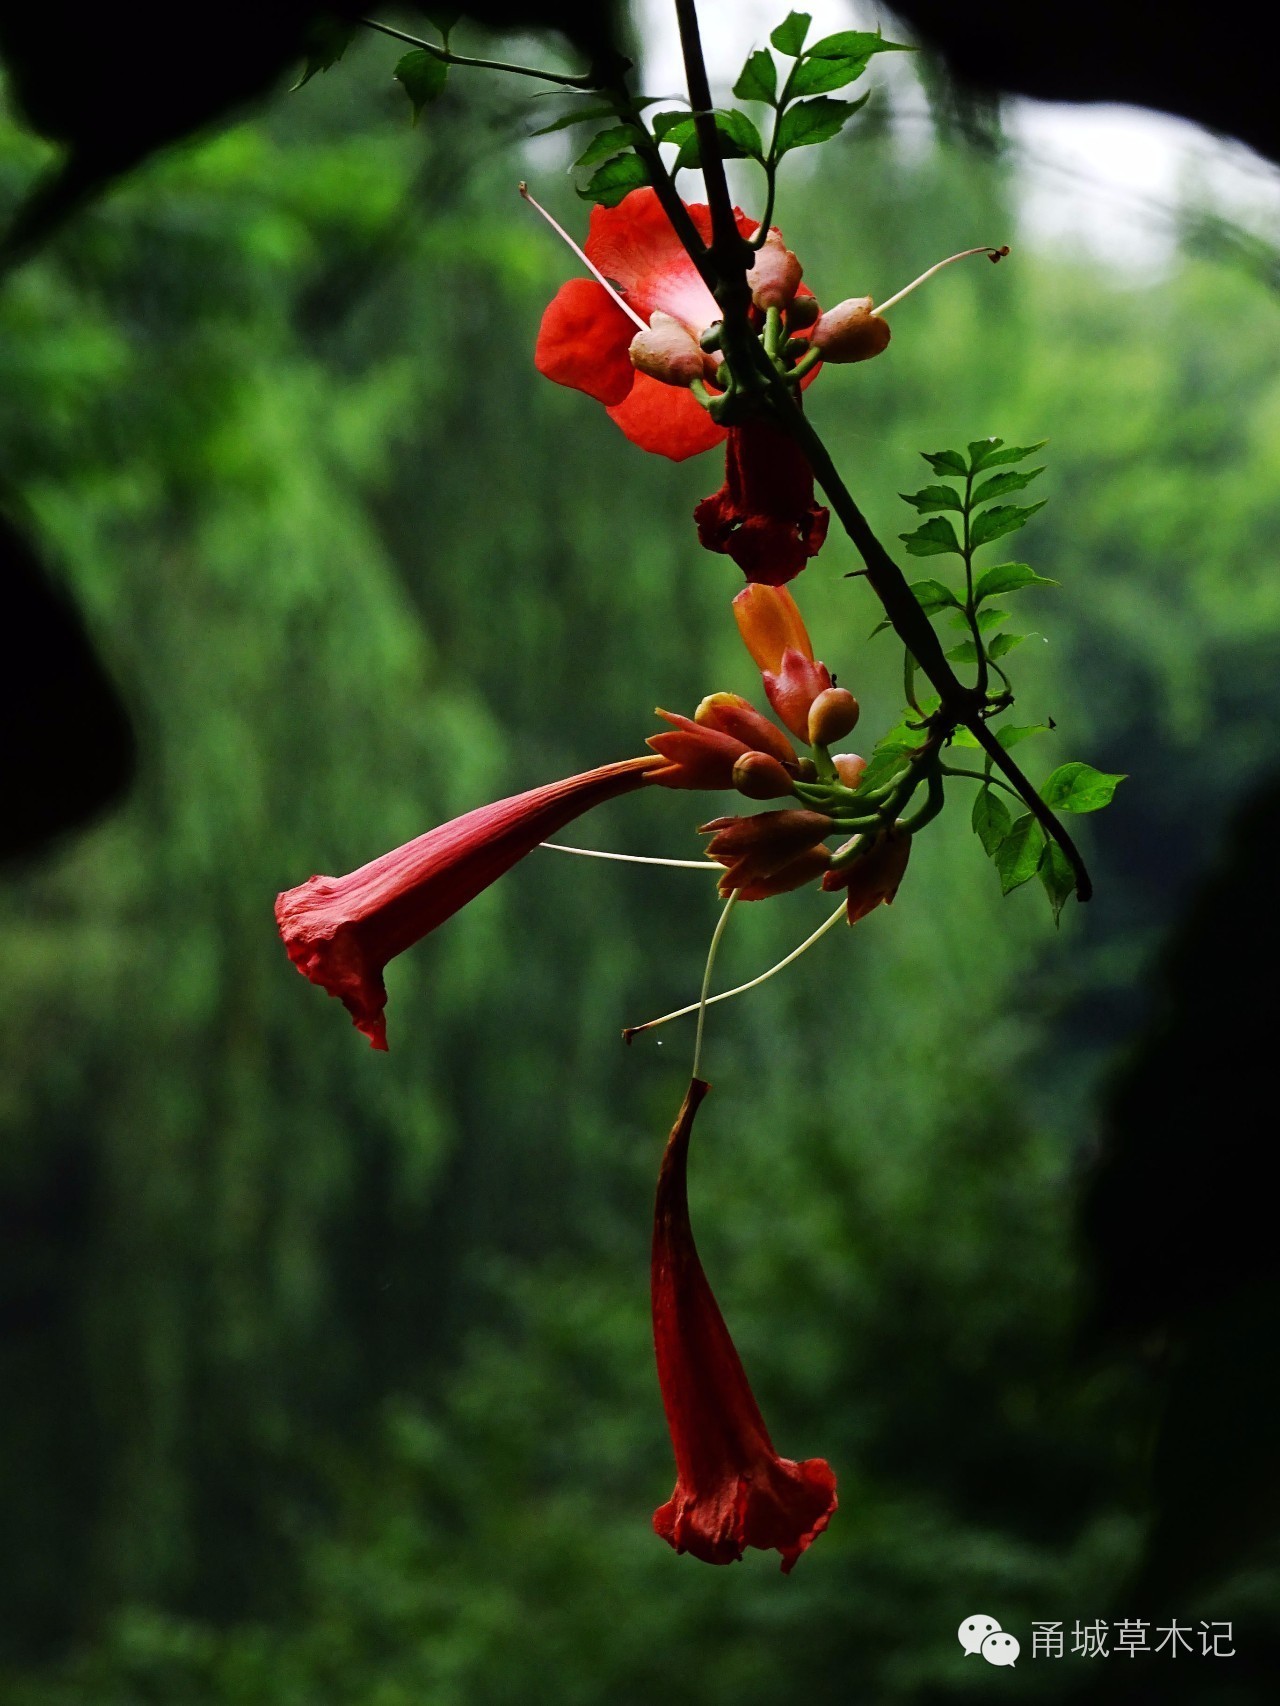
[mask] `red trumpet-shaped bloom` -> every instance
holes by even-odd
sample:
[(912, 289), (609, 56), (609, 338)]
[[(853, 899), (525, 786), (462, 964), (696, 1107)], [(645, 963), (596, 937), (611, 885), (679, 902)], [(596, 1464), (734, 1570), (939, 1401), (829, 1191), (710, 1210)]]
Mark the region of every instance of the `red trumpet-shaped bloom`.
[(317, 876), (277, 897), (274, 913), (290, 959), (302, 974), (342, 1001), (374, 1049), (386, 1050), (384, 966), (442, 923), (562, 826), (597, 805), (642, 785), (660, 760), (648, 755), (611, 764), (477, 809), (428, 832), (341, 878)]
[[(609, 415), (629, 439), (643, 449), (680, 461), (711, 448), (727, 436), (686, 387), (664, 383), (632, 366), (631, 347), (638, 326), (604, 285), (593, 279), (578, 279), (564, 283), (543, 315), (534, 355), (538, 371), (559, 383), (582, 391), (606, 405)], [(623, 301), (648, 326), (656, 312), (678, 323), (695, 339), (721, 316), (719, 308), (650, 187), (633, 190), (615, 208), (593, 207), (584, 251), (590, 262), (610, 281)], [(704, 205), (686, 204), (690, 218), (705, 242), (711, 239), (710, 213)], [(755, 221), (736, 211), (739, 230), (747, 237), (755, 230)]]
[(654, 1513), (654, 1529), (675, 1548), (717, 1565), (739, 1560), (747, 1547), (780, 1551), (784, 1573), (827, 1525), (837, 1506), (835, 1474), (821, 1458), (797, 1462), (778, 1457), (699, 1260), (689, 1219), (687, 1193), (687, 1152), (695, 1115), (710, 1086), (694, 1078), (669, 1138), (658, 1181), (651, 1272), (654, 1338), (659, 1381), (676, 1460), (677, 1482), (672, 1498)]
[(751, 582), (778, 586), (796, 577), (826, 539), (829, 511), (815, 502), (813, 473), (803, 452), (792, 438), (765, 418), (753, 418), (729, 429), (725, 485), (696, 506), (694, 516), (701, 544), (708, 550), (728, 554)]

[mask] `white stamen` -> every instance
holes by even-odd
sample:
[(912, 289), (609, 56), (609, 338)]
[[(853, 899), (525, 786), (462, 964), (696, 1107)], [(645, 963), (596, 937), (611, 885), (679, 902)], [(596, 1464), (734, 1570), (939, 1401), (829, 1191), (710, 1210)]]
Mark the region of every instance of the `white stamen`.
[[(817, 943), (846, 913), (847, 903), (843, 900), (836, 911), (801, 944), (768, 970), (744, 984), (708, 998), (706, 1002), (707, 1006), (739, 996), (761, 985), (785, 969)], [(702, 1003), (695, 1002), (640, 1025), (628, 1028), (622, 1033), (628, 1044), (633, 1036), (699, 1011)]]
[(538, 212), (569, 247), (592, 275), (605, 289), (618, 306), (626, 313), (641, 331), (648, 330), (647, 324), (622, 298), (615, 287), (594, 265), (582, 250), (548, 211), (531, 195), (525, 182), (521, 181), (518, 186), (520, 195)]
[(1008, 254), (1008, 245), (999, 247), (981, 246), (954, 254), (935, 264), (885, 302), (874, 307), (870, 312), (879, 316), (910, 294), (942, 268), (962, 259), (981, 254), (996, 262)]
[(637, 855), (576, 847), (565, 844), (543, 842), (539, 846), (581, 856), (646, 865), (693, 869), (706, 871), (718, 877), (723, 874), (723, 867), (716, 863), (705, 859), (699, 861)]
[(704, 1025), (710, 982), (720, 942), (740, 892), (737, 888), (728, 895), (712, 936), (707, 957), (700, 997), (697, 1007), (697, 1021), (691, 1078), (698, 1079), (700, 1071)]

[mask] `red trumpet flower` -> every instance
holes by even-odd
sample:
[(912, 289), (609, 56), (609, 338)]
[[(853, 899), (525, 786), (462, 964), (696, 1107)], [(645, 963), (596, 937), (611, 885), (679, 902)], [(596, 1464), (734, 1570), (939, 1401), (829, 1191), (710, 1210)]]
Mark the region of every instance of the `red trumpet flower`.
[(317, 876), (277, 897), (274, 913), (290, 959), (302, 974), (341, 1000), (375, 1049), (386, 1050), (384, 965), (442, 923), (557, 830), (598, 804), (642, 785), (661, 761), (647, 754), (612, 764), (482, 807), (430, 831), (341, 878)]
[(827, 535), (829, 511), (815, 502), (813, 474), (805, 455), (793, 439), (762, 416), (730, 428), (726, 456), (725, 485), (699, 503), (693, 512), (700, 543), (708, 550), (729, 554), (750, 582), (779, 585), (793, 579), (820, 549)]
[(747, 1547), (780, 1551), (785, 1573), (828, 1523), (837, 1506), (835, 1475), (821, 1458), (797, 1462), (778, 1457), (698, 1257), (687, 1209), (687, 1153), (694, 1117), (710, 1086), (694, 1078), (668, 1141), (658, 1181), (651, 1269), (653, 1324), (658, 1376), (676, 1460), (677, 1480), (672, 1498), (654, 1513), (654, 1529), (675, 1548), (717, 1565), (739, 1560)]

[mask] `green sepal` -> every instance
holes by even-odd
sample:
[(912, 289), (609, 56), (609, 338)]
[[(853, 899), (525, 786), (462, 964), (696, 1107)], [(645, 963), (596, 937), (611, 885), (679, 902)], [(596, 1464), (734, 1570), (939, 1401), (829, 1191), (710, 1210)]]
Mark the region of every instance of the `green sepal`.
[(413, 107), (413, 124), (417, 123), (423, 109), (437, 99), (443, 92), (447, 82), (448, 67), (444, 62), (424, 50), (414, 50), (400, 59), (393, 72), (393, 78), (401, 83)]
[(1071, 761), (1057, 768), (1046, 780), (1040, 789), (1041, 797), (1053, 811), (1087, 813), (1101, 809), (1110, 803), (1120, 782), (1127, 778), (1123, 773), (1103, 773), (1080, 761)]

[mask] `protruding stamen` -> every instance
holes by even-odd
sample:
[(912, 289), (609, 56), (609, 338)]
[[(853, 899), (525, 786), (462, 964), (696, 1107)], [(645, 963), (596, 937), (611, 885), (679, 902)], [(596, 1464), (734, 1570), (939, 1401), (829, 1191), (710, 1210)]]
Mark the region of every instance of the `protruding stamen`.
[(738, 897), (738, 893), (735, 889), (729, 893), (712, 936), (708, 952), (699, 1002), (696, 1009), (698, 1014), (691, 1076), (696, 1080), (699, 1076), (701, 1059), (705, 1013), (708, 1004), (709, 986), (720, 942)]
[(550, 842), (542, 842), (541, 847), (581, 856), (646, 865), (693, 869), (711, 872), (718, 877), (722, 874), (721, 869), (716, 863), (706, 860), (688, 860), (649, 856), (642, 856), (616, 852), (583, 848)]
[(611, 297), (641, 331), (649, 330), (647, 324), (623, 299), (615, 287), (598, 269), (551, 214), (531, 195), (525, 182), (521, 181), (518, 186), (520, 195), (539, 213), (579, 259), (582, 264), (605, 289)]
[(879, 317), (914, 291), (941, 269), (957, 261), (977, 255), (985, 255), (995, 263), (1009, 254), (1009, 245), (998, 247), (980, 246), (956, 253), (936, 263), (914, 280), (886, 301), (874, 307), (871, 311)]
[[(743, 985), (707, 998), (705, 1005), (709, 1006), (739, 996), (756, 988), (785, 969), (810, 949), (845, 916), (846, 907), (843, 901), (835, 912), (801, 944), (769, 969)], [(702, 1002), (691, 1004), (639, 1025), (623, 1029), (623, 1040), (629, 1045), (633, 1037), (674, 1020), (699, 1011)]]

